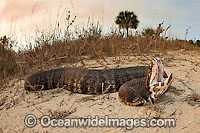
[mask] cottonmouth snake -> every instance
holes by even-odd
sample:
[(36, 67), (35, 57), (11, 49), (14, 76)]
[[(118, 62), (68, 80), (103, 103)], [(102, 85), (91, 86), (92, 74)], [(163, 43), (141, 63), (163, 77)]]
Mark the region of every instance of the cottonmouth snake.
[[(151, 62), (149, 66), (138, 66), (132, 67), (111, 69), (97, 70), (85, 69), (87, 68), (71, 67), (59, 68), (40, 72), (30, 75), (26, 78), (24, 86), (26, 90), (30, 91), (47, 90), (47, 89), (60, 88), (62, 87), (72, 92), (86, 94), (99, 94), (117, 92), (119, 91), (119, 97), (120, 101), (128, 105), (138, 105), (156, 99), (166, 91), (168, 87), (171, 83), (171, 76), (165, 80), (165, 84), (163, 79), (167, 77), (167, 74), (164, 72), (162, 64), (159, 58), (155, 58)], [(163, 70), (159, 70), (158, 66), (160, 61)], [(156, 81), (156, 76), (159, 81)], [(166, 87), (163, 90), (162, 87)]]

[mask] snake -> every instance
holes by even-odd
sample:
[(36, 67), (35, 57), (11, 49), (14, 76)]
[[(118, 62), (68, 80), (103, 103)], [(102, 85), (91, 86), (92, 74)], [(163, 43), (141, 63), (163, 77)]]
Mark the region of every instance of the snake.
[(166, 92), (172, 82), (172, 73), (169, 77), (164, 70), (164, 67), (160, 59), (157, 57), (150, 61), (149, 66), (137, 66), (121, 68), (103, 69), (91, 69), (79, 67), (68, 67), (58, 68), (39, 72), (26, 76), (24, 86), (26, 91), (34, 91), (47, 90), (57, 88), (61, 88), (65, 89), (74, 93), (97, 95), (118, 92), (119, 101), (126, 105), (135, 106), (147, 103), (148, 102), (152, 103), (156, 100), (162, 95)]

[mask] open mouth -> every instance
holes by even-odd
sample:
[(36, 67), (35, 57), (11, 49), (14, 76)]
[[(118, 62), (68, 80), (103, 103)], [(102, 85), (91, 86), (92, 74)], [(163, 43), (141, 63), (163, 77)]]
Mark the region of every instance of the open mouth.
[(164, 80), (164, 76), (163, 78), (164, 74), (164, 68), (162, 63), (160, 59), (159, 58), (155, 58), (154, 61), (154, 63), (152, 64), (154, 64), (152, 68), (152, 73), (151, 77), (150, 84), (153, 84), (159, 82), (163, 82)]
[(170, 85), (172, 81), (172, 74), (166, 78), (164, 78), (164, 73), (165, 75), (164, 68), (164, 67), (160, 59), (158, 58), (154, 58), (152, 62), (152, 66), (153, 64), (151, 71), (151, 75), (149, 83), (150, 87), (149, 91), (151, 92), (151, 96), (153, 99), (157, 99), (160, 96), (167, 90)]

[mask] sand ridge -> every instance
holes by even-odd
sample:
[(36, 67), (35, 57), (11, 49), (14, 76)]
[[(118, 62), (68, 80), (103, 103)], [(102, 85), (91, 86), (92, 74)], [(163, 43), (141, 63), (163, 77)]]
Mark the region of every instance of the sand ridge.
[[(12, 80), (6, 89), (0, 91), (0, 132), (41, 132), (45, 133), (64, 132), (146, 132), (151, 130), (153, 132), (193, 132), (195, 133), (200, 132), (200, 99), (198, 96), (200, 93), (200, 56), (199, 51), (187, 51), (182, 50), (178, 51), (168, 52), (163, 54), (156, 53), (148, 54), (141, 56), (130, 56), (110, 57), (103, 60), (84, 60), (84, 66), (83, 63), (72, 64), (76, 66), (82, 66), (93, 69), (124, 67), (140, 65), (148, 65), (149, 61), (154, 57), (160, 57), (163, 62), (166, 73), (174, 73), (175, 77), (171, 86), (167, 92), (161, 97), (156, 102), (154, 106), (149, 106), (133, 107), (127, 106), (119, 102), (118, 97), (118, 93), (99, 95), (91, 95), (75, 94), (61, 88), (46, 91), (32, 92), (25, 91), (23, 85), (25, 80), (17, 79)], [(24, 117), (29, 114), (33, 114), (38, 118), (38, 123), (41, 116), (45, 114), (55, 117), (76, 118), (85, 118), (89, 115), (93, 117), (97, 115), (100, 117), (107, 115), (112, 118), (174, 118), (176, 121), (176, 128), (158, 128), (160, 127), (144, 128), (141, 127), (128, 130), (124, 128), (95, 127), (91, 128), (64, 128), (54, 127), (43, 128), (39, 123), (33, 128), (27, 128), (24, 123)]]

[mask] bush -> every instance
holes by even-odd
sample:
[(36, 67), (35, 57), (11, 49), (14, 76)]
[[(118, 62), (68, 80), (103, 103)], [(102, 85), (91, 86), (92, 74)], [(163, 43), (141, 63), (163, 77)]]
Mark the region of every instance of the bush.
[(0, 82), (1, 84), (3, 80), (4, 81), (18, 72), (18, 67), (16, 63), (16, 52), (15, 52), (10, 48), (12, 44), (11, 43), (10, 39), (5, 36), (4, 37), (0, 37)]

